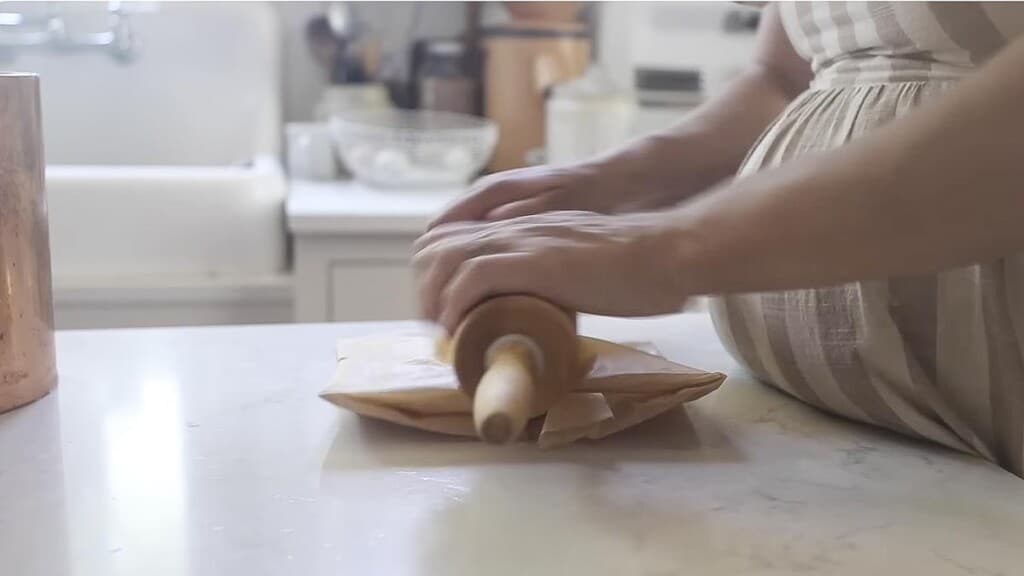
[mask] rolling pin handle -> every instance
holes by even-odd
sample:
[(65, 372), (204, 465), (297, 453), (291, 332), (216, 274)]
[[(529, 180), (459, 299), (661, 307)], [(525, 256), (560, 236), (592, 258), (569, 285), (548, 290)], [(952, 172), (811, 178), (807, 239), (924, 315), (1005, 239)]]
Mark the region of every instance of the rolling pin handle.
[(477, 387), (474, 397), (474, 423), (478, 434), (486, 443), (503, 444), (516, 440), (522, 433), (529, 419), (534, 399), (535, 353), (527, 343), (510, 340), (503, 343), (496, 343), (488, 353), (488, 366)]

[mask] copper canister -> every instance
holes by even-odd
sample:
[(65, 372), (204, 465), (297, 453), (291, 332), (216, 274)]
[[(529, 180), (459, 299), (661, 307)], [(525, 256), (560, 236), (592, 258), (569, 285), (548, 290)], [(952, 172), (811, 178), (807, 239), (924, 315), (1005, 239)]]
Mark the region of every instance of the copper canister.
[(0, 413), (31, 402), (47, 394), (57, 383), (47, 209), (44, 185), (44, 166), (38, 77), (30, 74), (0, 74)]
[(558, 83), (582, 75), (590, 61), (590, 40), (582, 24), (540, 23), (513, 23), (503, 28), (484, 30), (483, 42), (485, 55), (484, 78), (484, 114), (499, 125), (499, 139), (488, 169), (494, 171), (506, 170), (527, 165), (529, 152), (544, 148), (545, 122), (545, 101), (548, 90)]

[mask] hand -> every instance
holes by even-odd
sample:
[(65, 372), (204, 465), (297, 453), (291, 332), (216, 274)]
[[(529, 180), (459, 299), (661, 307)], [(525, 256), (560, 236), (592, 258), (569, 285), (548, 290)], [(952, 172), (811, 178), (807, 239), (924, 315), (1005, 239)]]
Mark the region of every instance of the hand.
[(637, 186), (637, 182), (621, 175), (609, 164), (588, 163), (569, 166), (533, 166), (485, 176), (476, 181), (465, 196), (448, 208), (430, 224), (430, 230), (446, 223), (470, 220), (500, 220), (558, 210), (587, 210), (592, 212), (611, 213), (627, 200)]
[(521, 293), (535, 295), (573, 311), (618, 316), (645, 316), (679, 311), (688, 295), (679, 280), (675, 246), (668, 213), (646, 213), (612, 216), (593, 213), (561, 211), (521, 217), (501, 222), (448, 224), (431, 230), (416, 242), (414, 262), (421, 305), (425, 318), (439, 322), (452, 334), (465, 314), (476, 304), (490, 296)]

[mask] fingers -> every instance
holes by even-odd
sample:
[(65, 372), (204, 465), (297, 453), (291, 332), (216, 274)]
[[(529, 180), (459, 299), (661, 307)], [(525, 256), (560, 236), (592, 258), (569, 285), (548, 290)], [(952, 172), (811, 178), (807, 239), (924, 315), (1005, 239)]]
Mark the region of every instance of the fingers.
[(440, 226), (454, 222), (479, 220), (497, 203), (493, 198), (477, 193), (470, 192), (456, 200), (447, 207), (433, 220), (427, 226), (428, 231)]
[(528, 215), (537, 214), (545, 212), (552, 199), (550, 193), (545, 195), (524, 199), (499, 206), (486, 214), (485, 219), (491, 221), (505, 220)]
[(476, 182), (465, 195), (454, 202), (428, 225), (428, 230), (454, 222), (482, 220), (490, 212), (504, 204), (524, 199), (540, 192), (546, 184), (547, 179), (542, 176), (529, 177), (516, 171), (484, 177)]
[(429, 230), (414, 241), (412, 248), (415, 255), (431, 246), (461, 233), (467, 229), (478, 226), (478, 223), (464, 222), (457, 222), (439, 226)]
[(438, 321), (450, 334), (454, 334), (460, 322), (473, 307), (486, 298), (501, 295), (528, 292), (542, 296), (536, 285), (537, 278), (529, 272), (530, 260), (525, 254), (509, 253), (510, 254), (490, 255), (465, 261), (457, 269), (441, 296), (441, 314)]
[(463, 221), (481, 220), (485, 214), (501, 203), (500, 194), (514, 194), (515, 187), (501, 186), (499, 181), (493, 175), (481, 179), (474, 183), (467, 192), (442, 211), (443, 212), (428, 225), (428, 230), (446, 224)]
[(439, 323), (452, 334), (467, 311), (484, 299), (494, 295), (525, 292), (542, 295), (542, 287), (537, 285), (543, 282), (546, 275), (531, 273), (530, 267), (535, 268), (539, 263), (526, 252), (508, 252), (496, 245), (486, 247), (470, 241), (460, 235), (428, 246), (414, 256), (414, 264), (416, 268), (417, 286), (422, 315), (425, 319)]
[(418, 297), (423, 318), (436, 322), (441, 311), (441, 295), (445, 287), (455, 272), (471, 255), (465, 245), (455, 245), (450, 242), (440, 242), (430, 246), (419, 252), (414, 257), (413, 262), (416, 272)]

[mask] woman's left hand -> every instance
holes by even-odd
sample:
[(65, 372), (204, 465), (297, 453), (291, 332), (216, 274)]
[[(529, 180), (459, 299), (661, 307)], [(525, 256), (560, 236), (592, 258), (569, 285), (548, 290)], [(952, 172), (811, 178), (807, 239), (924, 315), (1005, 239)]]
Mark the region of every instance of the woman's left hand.
[(563, 211), (545, 213), (496, 222), (447, 224), (432, 230), (416, 241), (414, 262), (421, 306), (425, 318), (439, 322), (452, 334), (465, 314), (475, 305), (488, 297), (506, 294), (528, 294), (540, 297), (573, 311), (616, 316), (645, 316), (679, 311), (688, 295), (680, 280), (682, 275), (677, 268), (678, 259), (667, 214), (650, 213), (608, 216), (589, 212)]

